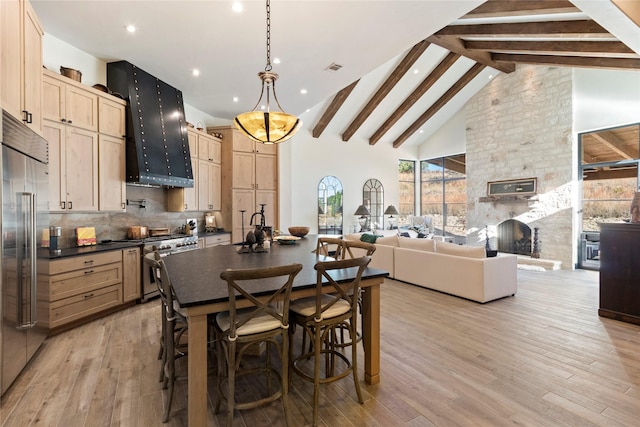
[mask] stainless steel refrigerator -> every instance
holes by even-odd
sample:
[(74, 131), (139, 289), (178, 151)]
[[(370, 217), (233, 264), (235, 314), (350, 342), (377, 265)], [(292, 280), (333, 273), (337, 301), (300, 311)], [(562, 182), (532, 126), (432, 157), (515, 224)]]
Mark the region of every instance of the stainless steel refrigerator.
[(48, 250), (41, 248), (43, 230), (48, 229), (48, 144), (44, 139), (3, 110), (2, 114), (1, 153), (1, 167), (2, 185), (0, 193), (1, 211), (1, 261), (0, 304), (1, 308), (0, 349), (1, 369), (0, 373), (1, 393), (6, 391), (36, 352), (47, 335), (48, 309), (45, 295), (39, 294), (38, 280), (43, 280), (38, 268), (48, 255)]

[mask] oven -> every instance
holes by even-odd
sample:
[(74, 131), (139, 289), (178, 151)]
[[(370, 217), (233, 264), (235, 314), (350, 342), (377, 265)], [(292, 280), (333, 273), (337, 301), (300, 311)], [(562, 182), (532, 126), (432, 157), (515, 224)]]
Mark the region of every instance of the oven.
[[(178, 235), (169, 235), (167, 236), (159, 236), (147, 238), (143, 240), (144, 245), (143, 247), (142, 256), (153, 251), (155, 245), (158, 249), (161, 258), (172, 254), (199, 249), (196, 236)], [(142, 259), (142, 297), (141, 302), (146, 302), (158, 296), (159, 294), (155, 281), (155, 277), (151, 268)]]

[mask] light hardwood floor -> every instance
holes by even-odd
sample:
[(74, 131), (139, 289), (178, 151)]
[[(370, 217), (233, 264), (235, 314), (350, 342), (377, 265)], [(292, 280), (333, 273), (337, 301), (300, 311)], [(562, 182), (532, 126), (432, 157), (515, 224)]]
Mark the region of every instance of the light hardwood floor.
[[(371, 387), (362, 381), (365, 404), (358, 404), (350, 378), (322, 388), (321, 421), (325, 426), (635, 426), (640, 422), (640, 326), (598, 317), (598, 274), (591, 271), (518, 271), (519, 288), (516, 296), (483, 305), (391, 280), (382, 285), (381, 354), (382, 383)], [(0, 417), (3, 426), (160, 426), (163, 393), (157, 380), (158, 368), (159, 307), (155, 301), (104, 318), (48, 339), (35, 360), (2, 399)], [(234, 426), (284, 425), (281, 407), (277, 402), (265, 408), (235, 413)], [(310, 424), (312, 387), (295, 376), (290, 396), (296, 425)], [(177, 390), (168, 426), (186, 426), (186, 393), (183, 383)], [(210, 409), (210, 426), (225, 425), (225, 414), (214, 415)]]

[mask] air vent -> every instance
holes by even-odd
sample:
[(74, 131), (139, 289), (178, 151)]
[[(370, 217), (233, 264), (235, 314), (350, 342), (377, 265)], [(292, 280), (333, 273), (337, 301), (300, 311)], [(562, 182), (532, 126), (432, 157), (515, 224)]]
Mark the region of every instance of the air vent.
[(325, 68), (325, 71), (338, 71), (343, 66), (335, 63), (331, 63), (328, 67)]

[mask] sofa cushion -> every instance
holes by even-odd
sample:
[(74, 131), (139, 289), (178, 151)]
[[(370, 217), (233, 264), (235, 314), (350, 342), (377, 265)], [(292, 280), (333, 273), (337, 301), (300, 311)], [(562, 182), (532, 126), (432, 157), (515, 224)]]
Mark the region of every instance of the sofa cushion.
[(426, 251), (431, 252), (435, 252), (435, 247), (434, 242), (436, 241), (429, 239), (425, 239), (409, 238), (400, 236), (398, 239), (399, 247), (404, 248)]
[(344, 237), (345, 240), (360, 240), (361, 238), (361, 233), (352, 233), (350, 234), (345, 234)]
[(482, 246), (470, 246), (458, 245), (453, 243), (437, 241), (435, 245), (435, 252), (438, 253), (459, 256), (471, 258), (486, 258), (486, 249)]
[(397, 247), (399, 244), (397, 235), (393, 236), (377, 237), (375, 244), (378, 245), (392, 246)]

